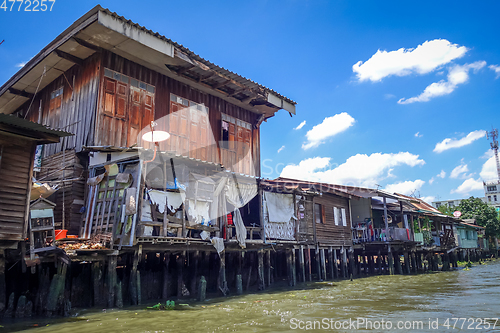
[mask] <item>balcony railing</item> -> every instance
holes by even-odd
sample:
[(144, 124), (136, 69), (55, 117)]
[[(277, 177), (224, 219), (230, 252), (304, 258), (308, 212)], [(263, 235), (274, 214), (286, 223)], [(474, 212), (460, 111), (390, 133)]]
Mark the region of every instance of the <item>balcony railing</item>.
[(387, 232), (382, 228), (367, 229), (366, 227), (357, 227), (352, 230), (353, 240), (354, 243), (358, 243), (394, 241), (396, 240), (403, 241), (411, 241), (411, 230), (404, 228), (396, 228), (390, 227)]

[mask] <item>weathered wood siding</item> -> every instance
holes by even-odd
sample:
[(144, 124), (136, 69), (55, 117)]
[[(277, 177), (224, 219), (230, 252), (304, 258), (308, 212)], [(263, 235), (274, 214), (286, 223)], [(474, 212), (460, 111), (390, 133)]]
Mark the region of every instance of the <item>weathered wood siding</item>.
[(32, 164), (34, 153), (34, 142), (30, 141), (3, 135), (0, 133), (0, 235), (0, 239), (9, 240), (22, 240), (25, 236), (25, 230), (27, 218), (27, 208), (29, 193), (31, 182)]
[[(158, 123), (156, 130), (171, 131), (170, 123), (161, 121), (164, 117), (172, 115), (176, 110), (172, 110), (170, 98), (171, 93), (188, 100), (208, 107), (209, 111), (208, 115), (209, 125), (208, 129), (213, 135), (213, 140), (209, 132), (208, 139), (201, 135), (204, 126), (195, 127), (182, 123), (182, 118), (179, 123), (182, 131), (186, 130), (190, 145), (189, 152), (184, 152), (186, 145), (173, 139), (160, 144), (160, 150), (165, 151), (175, 151), (189, 157), (196, 158), (210, 162), (221, 163), (230, 170), (247, 174), (260, 176), (260, 160), (259, 129), (248, 129), (248, 135), (243, 131), (235, 133), (235, 140), (239, 140), (240, 147), (249, 147), (248, 160), (252, 159), (255, 168), (248, 163), (235, 163), (234, 156), (225, 155), (219, 144), (222, 139), (222, 113), (252, 125), (256, 123), (259, 115), (238, 107), (219, 98), (195, 89), (188, 85), (161, 74), (108, 51), (102, 51), (101, 88), (99, 94), (98, 119), (94, 142), (98, 145), (113, 145), (122, 147), (134, 145), (137, 132), (132, 125), (132, 101), (128, 102), (128, 111), (122, 116), (113, 115), (105, 110), (105, 99), (110, 96), (106, 91), (106, 83), (110, 82), (104, 77), (104, 69), (106, 68), (154, 87), (154, 118)], [(148, 126), (148, 116), (143, 112), (141, 123), (141, 129)], [(240, 154), (240, 158), (247, 153), (243, 149), (239, 151), (235, 149), (235, 154)], [(130, 92), (125, 98), (132, 98)], [(178, 117), (183, 117), (183, 113), (179, 112)], [(116, 80), (117, 85), (120, 80)], [(171, 119), (177, 116), (173, 115)]]
[[(95, 115), (97, 102), (99, 79), (100, 57), (98, 52), (85, 60), (82, 66), (75, 65), (43, 89), (37, 93), (26, 118), (35, 122), (39, 122), (39, 113), (40, 101), (42, 113), (41, 123), (55, 129), (59, 129), (76, 134), (73, 136), (64, 138), (58, 143), (44, 146), (44, 156), (49, 156), (59, 152), (63, 149), (74, 149), (81, 152), (82, 146), (89, 146), (94, 145)], [(62, 97), (51, 98), (51, 94), (62, 87)], [(24, 110), (28, 109), (31, 101), (28, 101), (19, 109)]]
[[(317, 223), (314, 220), (314, 214), (311, 222), (315, 223), (316, 235), (316, 241), (320, 243), (320, 245), (341, 247), (340, 246), (352, 246), (351, 218), (349, 210), (349, 202), (347, 198), (345, 198), (327, 193), (323, 193), (323, 195), (314, 197), (313, 203), (323, 205), (325, 214), (323, 223)], [(346, 216), (347, 226), (335, 225), (334, 214), (334, 207), (338, 207), (339, 209), (344, 208)]]

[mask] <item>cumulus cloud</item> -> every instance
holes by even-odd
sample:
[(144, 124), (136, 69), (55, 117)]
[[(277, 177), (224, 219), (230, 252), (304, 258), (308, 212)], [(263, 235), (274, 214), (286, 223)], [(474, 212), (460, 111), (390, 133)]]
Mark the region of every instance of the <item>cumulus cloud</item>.
[(293, 129), (295, 130), (299, 130), (304, 127), (305, 123), (306, 125), (306, 120), (305, 120), (301, 122), (298, 126)]
[(427, 203), (430, 204), (435, 201), (435, 196), (423, 196), (425, 197), (421, 197), (418, 199), (422, 200)]
[(277, 153), (280, 153), (285, 147), (285, 145), (281, 146), (277, 151)]
[(483, 164), (482, 169), (480, 173), (480, 177), (485, 181), (497, 180), (498, 176), (496, 164), (496, 163), (494, 155), (491, 155), (485, 163)]
[(491, 65), (488, 67), (496, 73), (496, 78), (499, 78), (500, 76), (500, 66), (498, 65)]
[(431, 186), (435, 180), (435, 178), (433, 177), (428, 181)]
[(462, 160), (462, 163), (458, 166), (454, 168), (450, 174), (450, 178), (457, 179), (461, 178), (462, 179), (469, 178), (473, 175), (469, 175), (465, 174), (469, 171), (467, 164), (464, 164)]
[(447, 138), (442, 141), (437, 143), (433, 151), (439, 153), (440, 153), (449, 149), (455, 148), (459, 148), (470, 144), (475, 141), (486, 136), (486, 132), (483, 130), (475, 130), (477, 131), (470, 132), (467, 136), (460, 139), (451, 138)]
[(373, 82), (381, 81), (383, 78), (394, 75), (397, 76), (406, 76), (414, 73), (422, 75), (430, 72), (441, 66), (449, 63), (455, 59), (462, 57), (468, 50), (465, 46), (450, 43), (447, 39), (434, 39), (436, 40), (427, 41), (413, 49), (409, 49), (401, 48), (395, 51), (384, 51), (378, 50), (370, 59), (365, 62), (359, 61), (353, 66), (353, 71), (356, 75), (359, 81), (364, 81), (369, 80)]
[(418, 138), (420, 137), (423, 137), (423, 134), (420, 134), (420, 132), (418, 132), (413, 135)]
[(344, 131), (353, 125), (355, 121), (355, 119), (345, 112), (332, 116), (325, 118), (322, 123), (316, 125), (310, 130), (306, 134), (307, 142), (303, 143), (302, 148), (306, 150), (311, 148), (316, 147), (323, 143), (326, 139)]
[(395, 167), (406, 165), (412, 167), (426, 164), (423, 159), (419, 159), (419, 155), (415, 155), (408, 152), (401, 152), (397, 153), (374, 153), (370, 155), (363, 154), (359, 154), (349, 157), (343, 164), (336, 166), (330, 166), (330, 157), (320, 157), (310, 158), (302, 161), (297, 165), (292, 164), (285, 167), (281, 173), (281, 177), (293, 178), (298, 179), (336, 184), (371, 187), (375, 187), (377, 183), (386, 178), (389, 171)]
[(440, 80), (439, 82), (435, 82), (426, 87), (424, 91), (420, 95), (406, 99), (402, 97), (398, 102), (398, 104), (409, 104), (417, 102), (426, 102), (436, 97), (451, 94), (458, 86), (458, 85), (466, 83), (469, 77), (468, 73), (471, 69), (476, 72), (487, 64), (485, 61), (478, 61), (470, 64), (452, 66), (449, 71), (447, 78), (449, 80)]
[(440, 170), (442, 171), (436, 176), (444, 179), (446, 176), (446, 172), (444, 170)]
[(399, 182), (394, 184), (390, 184), (385, 187), (385, 191), (389, 192), (390, 193), (399, 193), (405, 195), (410, 195), (419, 190), (425, 183), (426, 182), (420, 179), (418, 179), (414, 181), (409, 181)]
[(460, 185), (457, 189), (451, 190), (451, 194), (456, 193), (464, 195), (468, 194), (473, 191), (479, 191), (479, 190), (483, 191), (483, 183), (480, 179), (468, 178)]

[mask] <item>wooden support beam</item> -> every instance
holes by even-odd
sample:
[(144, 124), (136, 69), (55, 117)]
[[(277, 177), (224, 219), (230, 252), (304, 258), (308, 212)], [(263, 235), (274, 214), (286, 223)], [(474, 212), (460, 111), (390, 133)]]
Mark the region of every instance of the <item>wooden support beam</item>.
[(302, 244), (299, 249), (299, 257), (300, 275), (300, 280), (301, 282), (305, 282), (306, 280), (305, 263), (304, 256), (304, 247)]
[(20, 96), (31, 99), (34, 97), (34, 94), (27, 92), (23, 90), (23, 91), (14, 88), (10, 88), (8, 89), (9, 93)]
[(168, 290), (169, 282), (169, 272), (170, 256), (170, 252), (164, 252), (163, 257), (163, 280), (162, 295), (162, 299), (168, 299), (169, 294)]
[(116, 270), (117, 264), (117, 256), (115, 255), (109, 255), (108, 258), (107, 281), (108, 293), (107, 306), (110, 307), (114, 307), (115, 305), (115, 287), (117, 280), (117, 274)]
[(75, 56), (60, 50), (56, 49), (54, 52), (58, 55), (57, 56), (61, 58), (69, 61), (80, 66), (83, 66), (83, 59), (79, 58)]
[(181, 69), (177, 70), (177, 74), (181, 75), (182, 74), (187, 71), (188, 71), (193, 68), (195, 67), (195, 65), (191, 65), (186, 67), (180, 68)]
[(177, 275), (177, 296), (179, 299), (183, 297), (182, 293), (182, 289), (184, 285), (183, 276), (183, 271), (185, 260), (185, 251), (182, 251), (177, 257), (176, 263)]
[(102, 276), (101, 263), (98, 261), (94, 261), (92, 264), (92, 271), (91, 271), (93, 283), (93, 304), (94, 306), (98, 306), (102, 305), (102, 291), (101, 293)]
[(389, 275), (394, 275), (394, 261), (393, 254), (391, 251), (390, 245), (389, 244), (387, 259), (388, 271)]
[(225, 296), (228, 294), (229, 290), (227, 285), (226, 272), (225, 267), (226, 269), (225, 260), (225, 251), (224, 251), (219, 254), (220, 261), (220, 265), (218, 283), (220, 292)]
[(322, 279), (321, 270), (321, 263), (320, 259), (319, 248), (317, 244), (315, 250), (315, 255), (316, 269), (317, 279), (320, 280)]
[(382, 264), (381, 251), (379, 250), (377, 254), (377, 261), (378, 271), (378, 275), (382, 274)]
[(190, 287), (191, 296), (196, 296), (197, 292), (198, 280), (198, 265), (199, 251), (194, 251), (192, 254), (192, 259), (190, 263), (191, 269), (191, 289)]
[(72, 37), (71, 39), (78, 43), (80, 45), (84, 47), (92, 50), (97, 52), (101, 52), (101, 48), (98, 46), (90, 43), (86, 41), (76, 37)]
[(230, 80), (226, 80), (218, 83), (214, 85), (212, 85), (212, 89), (218, 89), (224, 86), (232, 81), (233, 80), (228, 79)]
[(404, 255), (405, 270), (405, 274), (407, 274), (409, 275), (411, 271), (410, 268), (410, 257), (407, 250), (406, 252), (405, 250)]
[(138, 251), (135, 251), (132, 258), (132, 267), (130, 272), (129, 283), (129, 291), (132, 305), (138, 305), (138, 300), (137, 281), (137, 269), (139, 258), (139, 256)]
[(291, 256), (292, 263), (292, 267), (291, 265), (292, 271), (292, 278), (293, 286), (296, 286), (297, 282), (296, 269), (296, 255), (295, 250), (293, 247), (291, 251), (292, 257)]
[(257, 254), (258, 256), (258, 286), (259, 290), (264, 290), (266, 286), (265, 287), (264, 274), (264, 252), (263, 250), (259, 250)]
[(337, 279), (339, 277), (338, 260), (337, 255), (337, 251), (335, 248), (333, 251), (333, 275), (334, 279)]
[(326, 264), (325, 251), (324, 249), (320, 249), (321, 266), (321, 280), (326, 281)]
[(265, 266), (266, 272), (266, 277), (267, 285), (270, 286), (271, 286), (272, 282), (271, 275), (271, 250), (267, 250), (266, 253), (266, 268)]

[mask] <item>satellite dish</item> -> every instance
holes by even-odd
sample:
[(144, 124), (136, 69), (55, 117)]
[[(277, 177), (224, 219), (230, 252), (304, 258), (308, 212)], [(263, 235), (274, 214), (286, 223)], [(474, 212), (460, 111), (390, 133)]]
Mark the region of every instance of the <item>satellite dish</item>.
[(170, 134), (167, 132), (163, 131), (159, 131), (155, 130), (156, 131), (152, 131), (144, 133), (142, 137), (142, 140), (149, 142), (154, 142), (154, 143), (166, 141), (168, 138), (169, 140)]

